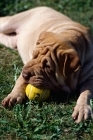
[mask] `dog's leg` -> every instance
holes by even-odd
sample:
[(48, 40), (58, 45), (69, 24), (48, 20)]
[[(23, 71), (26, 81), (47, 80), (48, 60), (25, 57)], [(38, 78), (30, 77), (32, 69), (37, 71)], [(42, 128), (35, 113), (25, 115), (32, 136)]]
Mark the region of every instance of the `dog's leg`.
[(17, 48), (17, 35), (20, 34), (20, 31), (19, 31), (22, 26), (23, 26), (31, 14), (31, 12), (29, 11), (25, 12), (24, 12), (11, 16), (1, 17), (0, 20), (0, 44), (2, 44), (8, 47), (13, 48)]
[(17, 35), (6, 35), (2, 33), (0, 33), (0, 44), (5, 45), (5, 46), (10, 48), (15, 49), (17, 48)]
[(25, 23), (28, 18), (29, 20), (29, 16), (31, 16), (31, 11), (30, 13), (31, 10), (23, 12), (10, 16), (2, 17), (0, 17), (0, 33), (9, 34), (15, 32), (17, 32), (18, 28), (20, 28), (23, 24), (24, 26), (24, 22)]
[(77, 101), (77, 103), (74, 109), (74, 111), (72, 115), (72, 117), (75, 121), (77, 123), (82, 122), (80, 121), (85, 120), (89, 118), (89, 117), (93, 117), (92, 109), (90, 104), (90, 100), (91, 100), (93, 96), (90, 90), (85, 90), (87, 91), (83, 91), (80, 95)]
[(0, 20), (0, 33), (6, 34), (10, 34), (11, 33), (16, 31), (14, 30), (16, 30), (18, 26), (15, 21), (14, 19), (13, 21), (13, 16), (7, 16), (5, 17), (1, 17)]
[(7, 108), (8, 107), (13, 107), (15, 104), (22, 103), (22, 102), (25, 98), (25, 89), (27, 84), (25, 82), (22, 76), (22, 73), (17, 80), (15, 85), (12, 91), (8, 96), (3, 99), (2, 104), (3, 106)]
[(17, 35), (16, 30), (18, 27), (19, 26), (15, 24), (17, 23), (14, 24), (15, 21), (13, 21), (13, 17), (11, 16), (7, 17), (1, 17), (0, 20), (0, 44), (4, 45), (11, 48), (17, 48)]
[(33, 16), (33, 10), (27, 10), (29, 11), (22, 12), (11, 16), (1, 17), (0, 20), (0, 33), (9, 34), (14, 32), (18, 32), (18, 29), (24, 25), (27, 20), (29, 20), (29, 17), (30, 19), (32, 14)]

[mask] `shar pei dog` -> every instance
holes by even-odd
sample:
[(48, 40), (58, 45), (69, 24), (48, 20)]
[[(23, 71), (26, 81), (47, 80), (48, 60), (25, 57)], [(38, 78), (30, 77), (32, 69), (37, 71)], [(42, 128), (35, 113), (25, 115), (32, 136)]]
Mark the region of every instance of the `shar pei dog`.
[(90, 101), (93, 97), (93, 39), (90, 33), (88, 28), (72, 20), (68, 17), (50, 8), (46, 7), (38, 7), (27, 11), (10, 16), (2, 17), (0, 19), (0, 43), (4, 45), (13, 49), (17, 49), (22, 59), (24, 66), (20, 75), (15, 84), (14, 88), (8, 96), (3, 99), (2, 104), (5, 107), (10, 107), (18, 103), (22, 103), (25, 97), (25, 89), (27, 84), (29, 83), (37, 87), (48, 88), (46, 89), (54, 90), (58, 89), (59, 90), (68, 93), (74, 92), (77, 88), (80, 94), (78, 98), (72, 114), (72, 118), (78, 123), (85, 120), (91, 116), (93, 116)]

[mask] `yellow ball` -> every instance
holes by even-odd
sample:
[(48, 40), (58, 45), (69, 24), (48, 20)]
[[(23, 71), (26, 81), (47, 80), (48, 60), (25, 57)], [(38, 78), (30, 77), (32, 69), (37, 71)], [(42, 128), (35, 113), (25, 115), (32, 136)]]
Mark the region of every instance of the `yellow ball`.
[(26, 92), (26, 96), (31, 100), (36, 100), (40, 102), (42, 101), (46, 101), (49, 97), (50, 93), (50, 90), (44, 89), (39, 89), (35, 87), (30, 84), (28, 84), (25, 91)]

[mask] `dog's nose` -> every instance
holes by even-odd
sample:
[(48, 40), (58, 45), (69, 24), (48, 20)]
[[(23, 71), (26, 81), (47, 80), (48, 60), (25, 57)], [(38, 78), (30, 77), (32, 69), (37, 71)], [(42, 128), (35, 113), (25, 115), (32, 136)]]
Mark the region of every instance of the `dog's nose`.
[(31, 75), (31, 73), (29, 72), (23, 72), (22, 74), (24, 79), (28, 81), (30, 79)]

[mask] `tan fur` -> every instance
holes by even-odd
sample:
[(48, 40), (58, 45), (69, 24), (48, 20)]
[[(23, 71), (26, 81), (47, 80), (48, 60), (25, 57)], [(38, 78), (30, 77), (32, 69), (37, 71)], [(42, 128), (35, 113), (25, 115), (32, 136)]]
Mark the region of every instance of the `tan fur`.
[(2, 101), (2, 105), (6, 107), (14, 105), (17, 103), (21, 103), (25, 97), (25, 88), (28, 82), (37, 87), (47, 88), (52, 90), (57, 89), (67, 92), (71, 92), (79, 88), (80, 94), (73, 112), (72, 117), (77, 123), (85, 119), (85, 120), (91, 115), (92, 117), (92, 110), (90, 104), (90, 99), (92, 99), (93, 91), (93, 45), (92, 38), (87, 28), (80, 24), (73, 21), (69, 18), (62, 14), (50, 8), (46, 7), (39, 7), (15, 15), (6, 17), (0, 18), (0, 43), (14, 49), (17, 49), (23, 61), (24, 65), (22, 72), (17, 81), (11, 93)]

